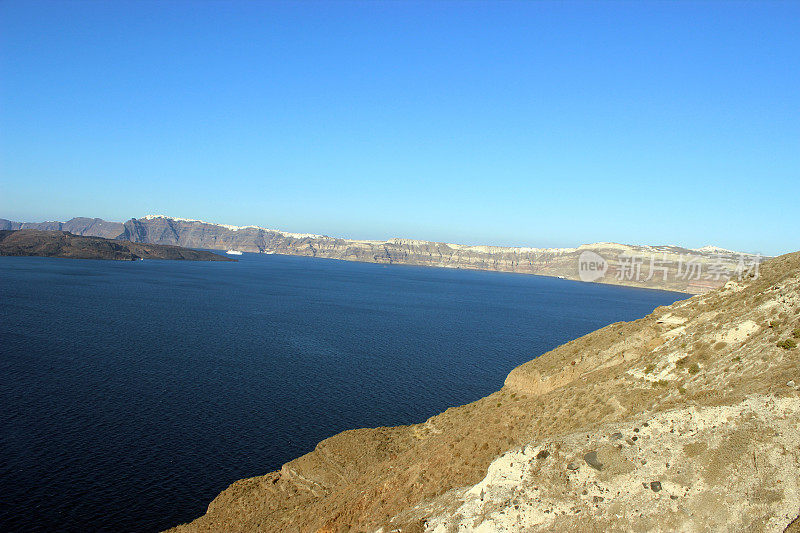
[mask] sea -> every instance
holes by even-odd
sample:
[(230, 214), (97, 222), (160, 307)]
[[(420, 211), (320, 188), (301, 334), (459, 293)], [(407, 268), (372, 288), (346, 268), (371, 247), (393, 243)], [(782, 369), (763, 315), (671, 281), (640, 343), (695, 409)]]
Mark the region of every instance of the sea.
[(264, 474), (313, 449), (319, 441), (346, 429), (418, 423), (450, 407), (471, 402), (500, 389), (509, 370), (563, 343), (614, 322), (641, 318), (657, 307), (688, 297), (684, 294), (586, 283), (532, 275), (365, 263), (246, 253), (236, 262), (135, 261), (127, 262), (0, 256), (0, 531), (160, 531), (203, 515), (210, 501), (235, 480)]

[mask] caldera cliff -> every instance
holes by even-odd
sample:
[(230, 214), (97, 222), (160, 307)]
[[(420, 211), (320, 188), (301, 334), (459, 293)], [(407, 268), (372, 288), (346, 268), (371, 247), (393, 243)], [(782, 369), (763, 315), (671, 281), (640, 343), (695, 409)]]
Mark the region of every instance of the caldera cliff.
[(750, 270), (760, 257), (711, 246), (695, 249), (666, 245), (657, 246), (604, 243), (585, 244), (574, 248), (548, 248), (477, 246), (398, 238), (383, 241), (346, 239), (306, 233), (293, 233), (254, 226), (235, 226), (157, 215), (149, 215), (122, 223), (93, 218), (75, 218), (67, 222), (23, 223), (0, 219), (0, 230), (29, 229), (68, 231), (76, 235), (97, 236), (141, 243), (181, 246), (186, 248), (226, 250), (233, 249), (246, 252), (291, 255), (364, 262), (482, 270), (542, 275), (575, 280), (580, 279), (579, 262), (584, 253), (590, 252), (604, 258), (608, 269), (594, 282), (676, 291), (696, 294), (721, 286), (731, 277), (738, 278), (746, 270)]

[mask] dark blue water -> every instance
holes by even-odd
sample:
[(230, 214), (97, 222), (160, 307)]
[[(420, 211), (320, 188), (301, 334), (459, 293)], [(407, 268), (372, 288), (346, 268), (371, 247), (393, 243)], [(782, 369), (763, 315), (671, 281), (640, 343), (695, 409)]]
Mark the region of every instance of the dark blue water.
[(558, 345), (614, 321), (634, 319), (684, 296), (680, 294), (587, 284), (534, 276), (341, 262), (304, 258), (245, 254), (239, 263), (146, 261), (126, 262), (0, 257), (0, 530), (156, 531), (200, 516), (212, 498), (236, 479), (263, 474), (312, 449), (317, 442), (347, 428), (417, 423), (451, 406), (471, 402), (500, 388), (510, 369)]

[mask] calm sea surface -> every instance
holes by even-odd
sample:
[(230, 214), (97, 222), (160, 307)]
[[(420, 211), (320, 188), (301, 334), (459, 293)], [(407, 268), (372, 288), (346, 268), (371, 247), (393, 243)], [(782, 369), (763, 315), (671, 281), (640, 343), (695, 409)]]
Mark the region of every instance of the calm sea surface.
[(317, 442), (347, 428), (417, 423), (452, 406), (469, 402), (500, 389), (509, 370), (560, 344), (615, 321), (635, 319), (686, 295), (580, 283), (534, 276), (402, 266), (387, 266), (295, 257), (245, 254), (238, 263), (148, 261), (126, 262), (0, 257), (0, 531), (157, 531), (197, 517), (220, 491), (239, 478), (261, 475), (314, 448)]

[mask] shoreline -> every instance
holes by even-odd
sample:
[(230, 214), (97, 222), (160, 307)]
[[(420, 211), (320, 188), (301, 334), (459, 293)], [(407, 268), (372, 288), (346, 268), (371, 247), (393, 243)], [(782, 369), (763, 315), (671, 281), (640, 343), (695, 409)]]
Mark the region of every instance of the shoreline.
[[(325, 260), (380, 265), (394, 267), (415, 267), (435, 269), (468, 271), (541, 277), (581, 283), (589, 285), (595, 285), (612, 286), (654, 291), (667, 292), (692, 296), (703, 294), (706, 292), (694, 292), (677, 288), (664, 288), (643, 286), (642, 282), (614, 283), (616, 282), (597, 281), (589, 282), (573, 278), (558, 275), (495, 269), (474, 268), (459, 266), (436, 265), (400, 262), (389, 262), (367, 261), (358, 259), (340, 258), (276, 252), (267, 253), (263, 252), (245, 252), (244, 254), (263, 256), (276, 255), (287, 257), (299, 257), (317, 260)], [(196, 250), (216, 251), (226, 248), (196, 248)]]

